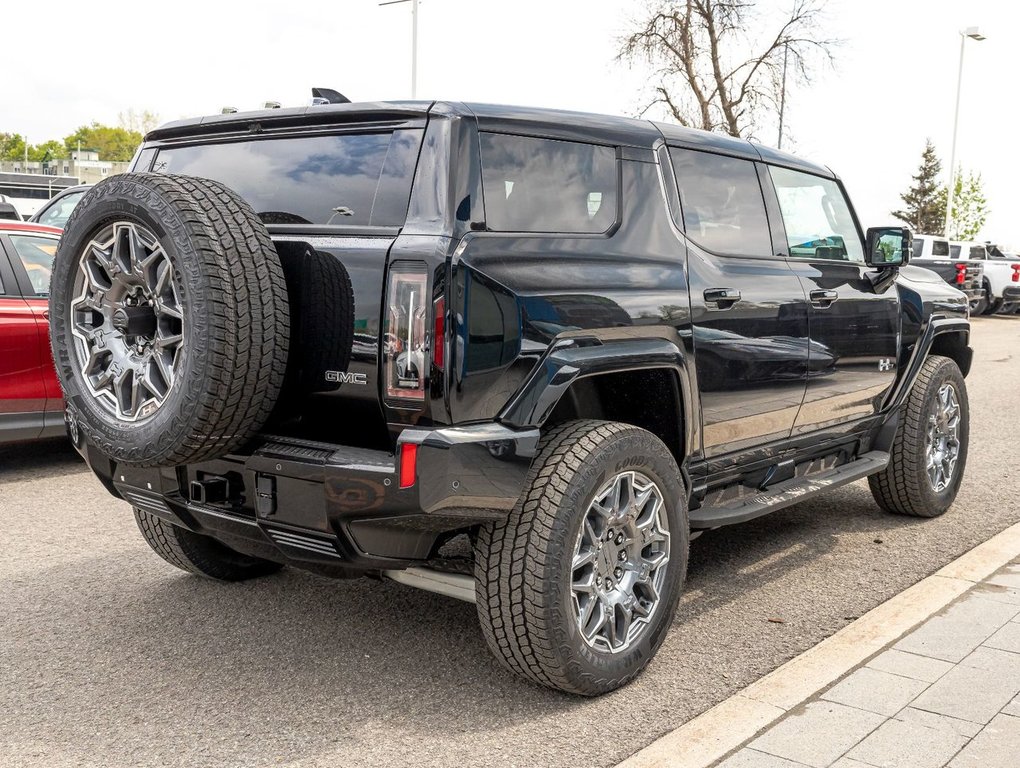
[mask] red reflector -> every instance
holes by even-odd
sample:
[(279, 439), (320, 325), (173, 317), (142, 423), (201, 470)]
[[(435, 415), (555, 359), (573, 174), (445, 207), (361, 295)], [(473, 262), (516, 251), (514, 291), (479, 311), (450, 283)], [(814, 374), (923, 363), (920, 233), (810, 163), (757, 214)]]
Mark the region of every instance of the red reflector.
[(960, 285), (965, 284), (966, 278), (967, 264), (956, 264), (957, 273), (956, 278), (956, 283)]
[(1013, 271), (1012, 280), (1014, 282), (1020, 282), (1020, 264), (1013, 264), (1012, 267)]
[(444, 363), (445, 341), (445, 299), (441, 298), (434, 302), (434, 327), (432, 360), (433, 364), (438, 367), (443, 367)]
[(416, 462), (417, 458), (418, 444), (414, 443), (405, 443), (401, 445), (400, 458), (399, 485), (400, 489), (412, 487), (414, 485), (416, 477)]

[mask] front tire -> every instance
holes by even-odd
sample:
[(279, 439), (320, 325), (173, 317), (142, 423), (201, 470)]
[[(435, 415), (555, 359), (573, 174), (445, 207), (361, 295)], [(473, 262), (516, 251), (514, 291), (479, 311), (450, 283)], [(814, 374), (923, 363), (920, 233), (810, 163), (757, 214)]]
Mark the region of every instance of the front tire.
[(869, 477), (869, 485), (875, 499), (882, 508), (891, 513), (930, 518), (943, 514), (955, 500), (964, 474), (968, 449), (969, 425), (969, 404), (964, 379), (955, 361), (947, 357), (932, 355), (925, 362), (909, 395), (892, 449), (890, 463), (884, 471)]
[(626, 684), (643, 670), (660, 646), (673, 619), (687, 567), (689, 531), (686, 497), (679, 470), (668, 448), (655, 435), (631, 425), (598, 421), (572, 421), (555, 428), (544, 438), (520, 501), (506, 521), (483, 526), (476, 541), (476, 592), (479, 620), (491, 651), (506, 668), (544, 686), (580, 695), (600, 695)]
[(145, 540), (155, 553), (172, 565), (186, 572), (221, 581), (240, 581), (272, 574), (282, 569), (281, 564), (240, 553), (213, 539), (172, 524), (147, 512), (135, 508), (134, 513), (137, 524)]

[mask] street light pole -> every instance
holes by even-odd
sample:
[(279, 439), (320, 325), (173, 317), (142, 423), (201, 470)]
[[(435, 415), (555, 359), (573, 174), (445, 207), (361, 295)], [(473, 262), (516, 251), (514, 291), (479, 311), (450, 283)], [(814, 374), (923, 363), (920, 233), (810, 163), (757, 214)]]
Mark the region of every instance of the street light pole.
[(410, 2), (412, 10), (412, 40), (411, 63), (411, 99), (417, 98), (417, 89), (416, 85), (417, 81), (418, 39), (418, 12), (419, 0), (387, 0), (389, 1), (379, 3), (380, 7), (389, 5), (400, 4)]
[(965, 43), (968, 38), (978, 41), (985, 39), (977, 27), (969, 27), (960, 31), (961, 43), (958, 70), (958, 76), (951, 150), (949, 174), (949, 183), (947, 191), (947, 198), (944, 227), (944, 235), (950, 238), (950, 228), (952, 221), (952, 211), (955, 193), (956, 173), (956, 148), (958, 129), (959, 113), (962, 85), (962, 77), (965, 47)]

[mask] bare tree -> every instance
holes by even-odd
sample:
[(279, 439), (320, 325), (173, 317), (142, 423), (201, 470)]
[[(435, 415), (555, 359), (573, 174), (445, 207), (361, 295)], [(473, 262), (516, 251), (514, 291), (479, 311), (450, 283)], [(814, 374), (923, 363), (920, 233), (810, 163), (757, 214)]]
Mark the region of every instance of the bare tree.
[(127, 130), (138, 132), (144, 135), (158, 126), (160, 122), (159, 115), (149, 110), (144, 110), (140, 112), (136, 112), (133, 108), (129, 108), (126, 113), (122, 112), (118, 114), (118, 120), (121, 127)]
[(820, 36), (821, 16), (826, 0), (795, 0), (776, 22), (776, 12), (765, 13), (756, 0), (657, 0), (649, 9), (650, 16), (623, 40), (619, 57), (626, 60), (645, 59), (656, 67), (652, 99), (642, 108), (642, 115), (659, 105), (681, 125), (751, 137), (766, 115), (777, 114), (788, 71), (795, 80), (806, 81), (817, 58), (831, 62), (831, 51), (838, 41)]

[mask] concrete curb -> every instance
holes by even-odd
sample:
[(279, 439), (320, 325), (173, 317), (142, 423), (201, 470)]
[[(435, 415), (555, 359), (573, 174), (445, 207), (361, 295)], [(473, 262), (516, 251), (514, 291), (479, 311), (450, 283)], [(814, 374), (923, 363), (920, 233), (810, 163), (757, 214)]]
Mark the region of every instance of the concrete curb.
[(873, 609), (836, 633), (739, 692), (647, 746), (619, 764), (618, 768), (705, 768), (744, 743), (799, 705), (896, 640), (1020, 554), (1020, 526), (1019, 522), (979, 545), (933, 574)]

